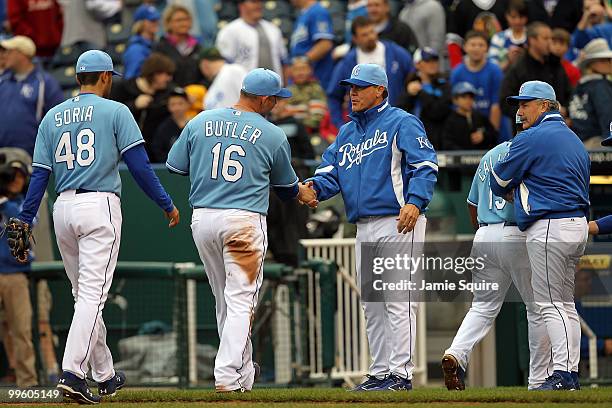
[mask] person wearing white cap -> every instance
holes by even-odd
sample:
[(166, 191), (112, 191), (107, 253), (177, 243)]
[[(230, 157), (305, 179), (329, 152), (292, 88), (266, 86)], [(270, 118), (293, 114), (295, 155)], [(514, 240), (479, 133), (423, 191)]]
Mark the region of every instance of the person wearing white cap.
[(283, 87), (281, 77), (272, 70), (258, 68), (249, 72), (243, 80), (240, 98), (233, 107), (208, 110), (200, 113), (188, 123), (169, 152), (166, 167), (173, 173), (189, 177), (191, 184), (189, 202), (193, 210), (191, 226), (194, 240), (215, 298), (217, 326), (220, 342), (214, 366), (215, 387), (218, 392), (246, 392), (252, 389), (259, 366), (252, 361), (251, 331), (259, 294), (263, 281), (263, 265), (268, 245), (266, 220), (269, 204), (270, 186), (282, 200), (296, 198), (316, 207), (315, 194), (311, 188), (300, 183), (291, 165), (291, 151), (285, 132), (264, 118), (274, 107), (280, 98), (289, 98), (292, 94)]
[[(353, 391), (411, 391), (414, 366), (414, 352), (416, 337), (416, 320), (420, 299), (409, 291), (382, 291), (369, 283), (375, 280), (372, 266), (364, 267), (360, 260), (368, 258), (361, 243), (393, 243), (381, 249), (417, 257), (422, 254), (426, 225), (425, 210), (432, 197), (438, 170), (436, 154), (419, 119), (401, 109), (390, 106), (387, 97), (388, 79), (384, 69), (376, 64), (357, 64), (349, 77), (339, 83), (350, 88), (351, 108), (350, 121), (341, 128), (335, 141), (323, 154), (322, 161), (311, 180), (319, 201), (326, 200), (340, 193), (344, 201), (348, 220), (357, 225), (356, 254), (357, 281), (361, 291), (361, 300), (366, 320), (366, 329), (372, 361), (366, 379)], [(415, 275), (416, 270), (400, 271), (401, 278), (417, 284)]]
[(576, 133), (583, 141), (588, 149), (598, 149), (600, 143), (608, 134), (609, 123), (612, 119), (612, 82), (608, 79), (612, 72), (612, 52), (605, 38), (591, 40), (583, 50), (583, 56), (580, 62), (583, 75), (573, 93), (569, 106), (569, 115), (572, 120), (572, 127)]
[(568, 128), (560, 112), (554, 89), (550, 84), (540, 81), (528, 81), (521, 85), (518, 96), (510, 96), (507, 102), (519, 105), (518, 111), (524, 130), (513, 139), (508, 155), (494, 166), (490, 180), (491, 191), (496, 195), (514, 203), (516, 221), (520, 230), (526, 232), (527, 249), (532, 271), (532, 284), (536, 309), (544, 320), (552, 347), (552, 374), (537, 390), (571, 390), (579, 388), (578, 377), (581, 328), (574, 301), (574, 276), (577, 263), (584, 252), (588, 233), (587, 218), (589, 207), (590, 158), (584, 146), (576, 134)]
[(40, 67), (33, 63), (33, 58), (36, 53), (36, 46), (30, 38), (22, 36), (17, 36), (0, 42), (0, 48), (4, 50), (5, 66), (6, 70), (0, 77), (0, 101), (8, 101), (12, 103), (5, 103), (0, 112), (0, 145), (4, 147), (18, 147), (24, 149), (31, 155), (34, 149), (37, 128), (44, 115), (54, 106), (63, 101), (64, 95), (57, 81)]

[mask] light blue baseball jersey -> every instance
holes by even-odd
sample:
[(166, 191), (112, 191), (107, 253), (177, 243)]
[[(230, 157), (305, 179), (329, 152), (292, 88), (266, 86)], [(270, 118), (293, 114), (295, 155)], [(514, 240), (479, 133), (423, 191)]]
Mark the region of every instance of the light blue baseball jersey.
[(189, 201), (191, 206), (197, 208), (242, 209), (267, 215), (269, 201), (269, 186), (290, 187), (297, 183), (298, 179), (291, 165), (290, 147), (284, 132), (257, 113), (240, 111), (230, 108), (223, 108), (202, 112), (189, 122), (169, 152), (166, 165), (171, 171), (190, 176), (191, 186)]
[(487, 152), (481, 160), (472, 182), (467, 201), (471, 205), (477, 207), (478, 222), (483, 223), (492, 224), (504, 222), (515, 222), (513, 205), (507, 202), (502, 198), (495, 195), (491, 192), (489, 181), (491, 172), (496, 163), (501, 160), (507, 155), (510, 148), (511, 142), (503, 142)]
[(118, 170), (118, 163), (122, 154), (132, 147), (144, 142), (140, 131), (129, 109), (123, 104), (103, 98), (94, 94), (85, 93), (69, 99), (50, 110), (43, 119), (39, 127), (35, 145), (32, 165), (52, 171), (55, 177), (55, 188), (58, 193), (68, 190), (80, 189), (115, 193), (120, 196), (121, 182)]

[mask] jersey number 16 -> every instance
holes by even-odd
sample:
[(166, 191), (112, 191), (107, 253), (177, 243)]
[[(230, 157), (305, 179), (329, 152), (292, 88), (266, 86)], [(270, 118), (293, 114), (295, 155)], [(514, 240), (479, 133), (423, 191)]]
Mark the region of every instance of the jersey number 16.
[(57, 147), (55, 151), (55, 159), (56, 163), (60, 163), (65, 162), (68, 170), (74, 169), (74, 161), (76, 160), (77, 164), (83, 167), (91, 165), (95, 158), (95, 152), (94, 148), (95, 134), (90, 128), (80, 130), (76, 137), (76, 156), (73, 152), (70, 132), (64, 132), (61, 136)]

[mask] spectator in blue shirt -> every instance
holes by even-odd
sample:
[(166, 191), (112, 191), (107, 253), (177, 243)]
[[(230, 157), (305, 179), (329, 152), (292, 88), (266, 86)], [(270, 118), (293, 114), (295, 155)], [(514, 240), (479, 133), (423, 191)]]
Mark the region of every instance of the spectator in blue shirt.
[(476, 88), (475, 109), (488, 118), (496, 130), (500, 130), (501, 114), (499, 102), (499, 92), (503, 77), (502, 70), (494, 63), (487, 59), (487, 54), (488, 44), (486, 35), (483, 32), (471, 31), (466, 34), (464, 48), (466, 55), (464, 62), (455, 67), (451, 73), (451, 83), (453, 86), (461, 82), (469, 82)]
[(606, 10), (599, 0), (585, 0), (583, 14), (572, 36), (573, 46), (579, 49), (581, 49), (592, 40), (598, 38), (605, 38), (608, 42), (609, 46), (612, 47), (612, 22), (606, 20)]
[(160, 14), (154, 6), (144, 4), (136, 9), (133, 16), (134, 20), (133, 31), (135, 33), (129, 40), (125, 51), (123, 55), (124, 71), (125, 80), (136, 77), (140, 74), (141, 67), (144, 61), (151, 53), (156, 34), (159, 29), (159, 24)]
[(0, 101), (3, 101), (3, 106), (0, 110), (0, 146), (7, 147), (18, 147), (24, 149), (31, 155), (33, 152), (38, 126), (41, 120), (48, 110), (64, 100), (64, 95), (57, 81), (40, 67), (31, 62), (36, 52), (35, 43), (27, 37), (17, 36), (0, 42), (0, 47), (5, 50), (5, 66), (6, 70), (0, 77)]
[(344, 99), (348, 88), (340, 85), (340, 81), (345, 78), (350, 77), (352, 69), (358, 64), (368, 63), (380, 65), (385, 69), (388, 79), (388, 100), (390, 105), (397, 106), (400, 96), (403, 92), (406, 78), (414, 69), (411, 56), (406, 50), (395, 43), (390, 41), (379, 41), (375, 26), (369, 18), (364, 16), (358, 16), (353, 21), (352, 25), (353, 41), (355, 46), (335, 67), (329, 85), (326, 90), (328, 97), (328, 102), (331, 118), (334, 125), (339, 128), (345, 123), (342, 115)]
[(292, 58), (300, 56), (306, 56), (313, 67), (315, 75), (325, 89), (330, 82), (330, 78), (333, 70), (333, 61), (331, 55), (334, 37), (332, 21), (329, 12), (315, 0), (291, 0), (291, 2), (296, 8), (300, 9), (300, 14), (294, 24), (294, 30), (291, 36), (290, 45), (290, 53)]

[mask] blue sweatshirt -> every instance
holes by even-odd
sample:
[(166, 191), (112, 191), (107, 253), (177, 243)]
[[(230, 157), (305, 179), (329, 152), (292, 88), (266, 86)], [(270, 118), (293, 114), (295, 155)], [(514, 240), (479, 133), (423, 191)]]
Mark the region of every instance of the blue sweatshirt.
[(137, 77), (140, 75), (142, 64), (152, 52), (152, 41), (146, 39), (140, 35), (136, 34), (129, 39), (126, 49), (123, 55), (124, 72), (123, 74), (125, 79)]
[(418, 118), (398, 108), (391, 107), (386, 100), (381, 104), (365, 111), (350, 114), (352, 120), (341, 128), (335, 142), (327, 148), (323, 155), (321, 164), (312, 178), (319, 202), (326, 200), (341, 192), (345, 204), (348, 220), (353, 223), (363, 217), (398, 215), (401, 208), (406, 204), (415, 204), (423, 213), (432, 197), (438, 170), (436, 154), (432, 145), (428, 140), (422, 123)]
[[(27, 272), (31, 270), (30, 262), (32, 261), (32, 256), (30, 252), (29, 262), (25, 264), (18, 263), (12, 255), (8, 246), (6, 232), (0, 235), (0, 274), (9, 274), (23, 272)], [(0, 199), (0, 209), (1, 221), (3, 225), (6, 224), (11, 217), (17, 217), (21, 210), (24, 199), (23, 195), (12, 199), (4, 197)]]
[(531, 224), (540, 219), (552, 219), (587, 216), (589, 208), (590, 158), (583, 144), (576, 134), (567, 127), (559, 112), (548, 112), (541, 115), (530, 128), (520, 133), (514, 138), (507, 157), (495, 165), (490, 180), (491, 189), (495, 195), (502, 197), (514, 189), (514, 202), (516, 219), (520, 230), (525, 231)]
[[(414, 69), (411, 56), (405, 49), (393, 42), (384, 40), (380, 42), (385, 46), (385, 68), (388, 78), (388, 83), (389, 103), (394, 106), (397, 104), (399, 97), (403, 92), (405, 87), (405, 79)], [(326, 91), (328, 98), (328, 104), (332, 123), (339, 128), (345, 123), (342, 116), (342, 105), (348, 89), (347, 87), (339, 85), (339, 82), (351, 76), (351, 72), (357, 63), (357, 51), (354, 47), (335, 67), (330, 81)]]

